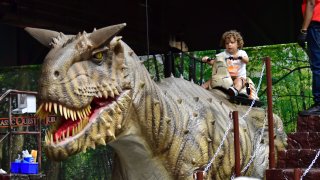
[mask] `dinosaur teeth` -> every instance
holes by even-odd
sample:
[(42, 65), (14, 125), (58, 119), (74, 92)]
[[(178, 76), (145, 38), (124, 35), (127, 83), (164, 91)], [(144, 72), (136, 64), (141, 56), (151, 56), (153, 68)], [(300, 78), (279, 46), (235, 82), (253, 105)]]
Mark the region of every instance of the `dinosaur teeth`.
[(108, 94), (107, 91), (103, 91), (103, 97), (107, 99), (108, 98)]
[(66, 107), (63, 107), (63, 113), (62, 114), (66, 120), (68, 118), (67, 115), (67, 111)]
[(59, 105), (59, 109), (60, 115), (63, 115), (63, 109), (62, 105)]
[(66, 136), (65, 131), (63, 131), (62, 134), (62, 140), (65, 140)]
[(69, 138), (69, 126), (67, 129), (67, 138)]
[(73, 111), (72, 109), (73, 120), (77, 120), (77, 115), (76, 111)]
[(116, 88), (112, 89), (114, 90), (114, 94), (118, 96), (119, 94), (120, 96), (120, 94)]
[(48, 104), (48, 111), (51, 112), (52, 104), (50, 101)]
[(73, 127), (72, 130), (72, 136), (74, 136), (76, 132), (75, 131), (75, 127)]
[(71, 118), (72, 120), (71, 115), (70, 109), (66, 108), (67, 110), (67, 114), (68, 118)]
[(45, 111), (44, 107), (45, 109), (45, 105), (43, 102), (39, 107), (36, 113), (36, 116), (40, 119), (44, 119), (48, 116), (48, 112), (46, 111)]
[(43, 103), (41, 103), (41, 104), (37, 110), (36, 114), (40, 112), (41, 110), (42, 112)]
[(91, 107), (89, 106), (88, 105), (85, 109), (86, 116), (87, 116), (91, 113), (90, 112)]
[(110, 95), (113, 99), (114, 97), (114, 93), (111, 89), (110, 94)]
[(76, 111), (77, 115), (80, 120), (82, 119), (82, 116), (80, 111)]
[(50, 136), (50, 143), (54, 144), (53, 137), (52, 133)]
[(70, 111), (71, 118), (74, 122), (75, 118), (74, 113), (71, 109)]
[(45, 103), (45, 110), (48, 111), (48, 103)]
[(84, 112), (83, 108), (82, 110), (79, 110), (79, 112), (81, 115), (81, 117), (86, 117), (84, 113)]
[(54, 110), (55, 114), (58, 114), (57, 108), (57, 104), (55, 103), (53, 103)]

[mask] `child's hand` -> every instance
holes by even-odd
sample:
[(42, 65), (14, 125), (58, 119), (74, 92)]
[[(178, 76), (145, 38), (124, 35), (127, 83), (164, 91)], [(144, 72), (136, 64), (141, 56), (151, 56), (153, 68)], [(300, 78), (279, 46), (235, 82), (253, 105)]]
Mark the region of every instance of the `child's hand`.
[(214, 59), (207, 56), (205, 56), (202, 58), (202, 62), (207, 63), (213, 60), (214, 60)]
[(225, 59), (233, 60), (235, 60), (237, 59), (232, 56), (230, 56)]
[(204, 56), (202, 59), (202, 62), (206, 62), (204, 63), (208, 62), (209, 57), (208, 56)]
[(226, 59), (235, 60), (242, 60), (242, 56), (236, 56), (232, 57), (234, 56), (230, 56)]

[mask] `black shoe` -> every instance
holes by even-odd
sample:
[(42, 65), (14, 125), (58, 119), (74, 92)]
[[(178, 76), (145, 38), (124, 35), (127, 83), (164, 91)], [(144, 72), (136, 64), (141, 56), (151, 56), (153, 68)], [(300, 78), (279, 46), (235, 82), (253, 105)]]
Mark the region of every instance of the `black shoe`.
[(233, 97), (238, 95), (238, 90), (233, 87), (230, 87), (228, 90), (228, 92), (229, 96)]
[(246, 88), (246, 92), (248, 96), (250, 95), (251, 91), (249, 84), (250, 83), (247, 83), (245, 84)]
[(300, 112), (299, 115), (303, 116), (316, 115), (320, 115), (320, 104), (315, 104), (308, 109)]

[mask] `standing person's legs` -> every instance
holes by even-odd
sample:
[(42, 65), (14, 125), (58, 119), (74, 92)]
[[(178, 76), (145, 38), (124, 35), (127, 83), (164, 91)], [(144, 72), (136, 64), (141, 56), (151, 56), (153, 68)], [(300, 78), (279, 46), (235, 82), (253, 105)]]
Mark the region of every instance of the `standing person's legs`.
[(309, 54), (310, 65), (312, 73), (312, 91), (313, 95), (314, 105), (312, 106), (307, 110), (301, 112), (300, 115), (320, 115), (320, 23), (318, 24), (311, 23), (308, 29), (307, 39)]
[(312, 73), (312, 90), (314, 98), (314, 103), (320, 105), (320, 22), (319, 25), (315, 25), (311, 24), (309, 29), (308, 32), (307, 41), (308, 39), (308, 47), (310, 54), (310, 65)]

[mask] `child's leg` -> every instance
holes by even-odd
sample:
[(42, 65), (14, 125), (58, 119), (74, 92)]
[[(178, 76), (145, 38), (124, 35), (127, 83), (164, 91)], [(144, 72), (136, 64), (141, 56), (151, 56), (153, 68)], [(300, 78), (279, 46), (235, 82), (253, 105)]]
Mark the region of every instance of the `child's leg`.
[(245, 79), (240, 77), (238, 77), (234, 79), (233, 82), (233, 86), (228, 89), (228, 92), (230, 96), (236, 96), (238, 95), (240, 90), (245, 86)]
[(200, 86), (204, 87), (202, 88), (209, 89), (211, 83), (211, 79), (207, 81)]
[(241, 77), (236, 77), (238, 78), (234, 79), (233, 84), (234, 84), (234, 88), (235, 88), (239, 91), (244, 87), (246, 82), (245, 83), (245, 79)]

